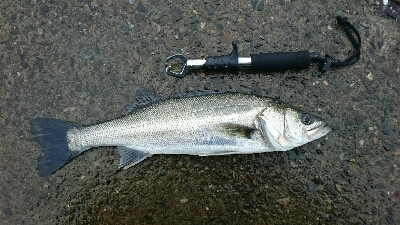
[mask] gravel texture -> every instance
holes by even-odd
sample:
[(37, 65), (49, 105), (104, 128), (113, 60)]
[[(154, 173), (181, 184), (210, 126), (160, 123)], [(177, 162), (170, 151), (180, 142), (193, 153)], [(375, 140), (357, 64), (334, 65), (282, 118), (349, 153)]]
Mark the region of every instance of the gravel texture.
[[(400, 224), (400, 133), (399, 129), (400, 101), (400, 28), (398, 6), (391, 2), (385, 6), (380, 1), (288, 1), (180, 1), (86, 0), (45, 0), (41, 1), (0, 1), (0, 222), (6, 224)], [(51, 117), (82, 124), (93, 124), (125, 115), (124, 106), (132, 102), (137, 87), (146, 87), (171, 98), (201, 90), (212, 90), (251, 93), (275, 97), (326, 118), (334, 130), (324, 138), (288, 152), (211, 157), (155, 155), (134, 167), (122, 172), (117, 170), (119, 157), (114, 147), (101, 147), (86, 152), (48, 178), (39, 178), (36, 170), (40, 147), (29, 132), (29, 120), (36, 117)], [(356, 27), (362, 36), (362, 59), (355, 65), (322, 73), (315, 66), (300, 71), (266, 72), (243, 71), (235, 73), (190, 73), (182, 80), (166, 75), (164, 60), (170, 55), (179, 53), (191, 58), (229, 54), (232, 40), (240, 40), (239, 55), (245, 57), (252, 53), (309, 50), (313, 56), (330, 55), (342, 61), (351, 53), (352, 46), (342, 30), (335, 22), (336, 15), (346, 16)]]

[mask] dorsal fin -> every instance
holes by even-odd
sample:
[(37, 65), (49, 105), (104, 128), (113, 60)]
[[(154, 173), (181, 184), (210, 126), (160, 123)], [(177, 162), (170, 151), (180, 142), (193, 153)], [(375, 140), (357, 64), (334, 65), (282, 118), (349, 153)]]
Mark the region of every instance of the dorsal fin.
[(136, 92), (135, 99), (132, 103), (125, 106), (126, 111), (127, 109), (128, 114), (131, 113), (136, 110), (144, 107), (155, 102), (157, 102), (166, 99), (165, 97), (151, 90), (144, 88), (139, 88)]
[(216, 94), (220, 94), (221, 92), (210, 90), (203, 90), (201, 91), (189, 93), (184, 94), (184, 96), (182, 97), (187, 98), (199, 96), (210, 95)]

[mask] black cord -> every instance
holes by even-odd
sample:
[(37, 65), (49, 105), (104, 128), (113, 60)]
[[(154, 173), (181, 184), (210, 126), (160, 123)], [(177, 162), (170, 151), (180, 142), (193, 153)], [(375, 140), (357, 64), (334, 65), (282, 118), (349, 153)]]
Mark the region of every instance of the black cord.
[[(361, 47), (361, 38), (359, 33), (355, 27), (349, 22), (348, 21), (346, 17), (342, 18), (344, 17), (337, 16), (337, 21), (339, 25), (341, 25), (345, 32), (347, 36), (350, 40), (355, 50), (349, 58), (342, 62), (338, 61), (339, 62), (334, 62), (332, 57), (328, 55), (325, 56), (325, 58), (321, 57), (313, 57), (311, 58), (311, 62), (316, 63), (320, 63), (322, 67), (322, 71), (326, 71), (331, 67), (343, 67), (352, 65), (359, 61), (361, 53), (360, 51)], [(357, 41), (352, 34), (352, 33), (353, 31), (357, 38)]]

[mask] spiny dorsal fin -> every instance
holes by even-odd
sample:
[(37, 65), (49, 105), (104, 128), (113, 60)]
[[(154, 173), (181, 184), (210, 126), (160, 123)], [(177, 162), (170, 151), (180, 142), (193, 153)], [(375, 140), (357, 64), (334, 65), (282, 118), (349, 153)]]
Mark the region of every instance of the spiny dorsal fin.
[[(139, 88), (136, 92), (135, 98), (134, 102), (125, 106), (125, 108), (129, 114), (136, 110), (147, 106), (154, 103), (154, 102), (158, 102), (166, 99), (167, 98), (153, 91), (146, 88)], [(187, 93), (182, 96), (185, 98), (200, 96), (216, 94), (220, 94), (221, 92), (214, 91), (210, 90), (204, 90), (199, 92)]]
[(201, 96), (207, 95), (220, 94), (221, 94), (221, 92), (210, 90), (203, 90), (201, 91), (188, 93), (184, 94), (184, 96), (182, 97), (187, 98)]
[(226, 123), (227, 124), (222, 124), (218, 126), (220, 132), (231, 136), (235, 136), (244, 137), (250, 139), (254, 131), (256, 131), (256, 129), (255, 128), (242, 125)]
[(144, 107), (155, 102), (156, 102), (167, 99), (165, 97), (151, 90), (144, 88), (139, 88), (136, 92), (135, 98), (134, 102), (125, 106), (126, 111), (127, 109), (128, 114), (131, 113), (136, 110)]

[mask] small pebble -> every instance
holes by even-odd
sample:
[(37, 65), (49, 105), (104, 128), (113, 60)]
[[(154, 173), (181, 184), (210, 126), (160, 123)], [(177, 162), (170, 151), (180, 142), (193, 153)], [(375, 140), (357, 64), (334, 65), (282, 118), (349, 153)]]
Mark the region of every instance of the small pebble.
[(257, 11), (263, 11), (265, 7), (264, 2), (265, 1), (261, 1), (258, 5), (257, 7)]
[(154, 22), (152, 22), (153, 26), (155, 27), (156, 33), (160, 33), (161, 31), (161, 26), (158, 24)]
[(147, 11), (147, 10), (143, 4), (141, 3), (139, 3), (138, 8), (137, 6), (138, 11), (142, 13), (146, 13)]
[(135, 41), (130, 37), (126, 37), (126, 41), (129, 43), (133, 43)]
[(159, 169), (158, 175), (166, 175), (166, 170), (162, 169), (160, 171)]
[(87, 54), (89, 55), (85, 55), (84, 58), (86, 60), (93, 59), (94, 57), (94, 55), (92, 54)]
[(253, 217), (252, 216), (252, 214), (247, 210), (242, 210), (243, 213), (249, 218)]
[(200, 29), (204, 29), (206, 25), (206, 23), (204, 22), (200, 22)]
[(367, 76), (366, 74), (367, 79), (371, 81), (373, 80), (373, 75), (371, 71), (370, 74), (369, 72)]
[(170, 15), (173, 22), (174, 22), (178, 21), (182, 19), (182, 14), (181, 10), (180, 10), (176, 8), (172, 8), (169, 12), (169, 16)]
[(342, 189), (340, 185), (339, 184), (335, 184), (335, 186), (338, 192), (342, 192)]
[(310, 180), (308, 183), (308, 191), (313, 192), (317, 190), (318, 190), (319, 186), (319, 185), (314, 182)]
[(290, 197), (286, 197), (286, 198), (277, 199), (277, 201), (276, 199), (277, 203), (282, 204), (280, 205), (287, 206), (290, 202)]
[(133, 24), (131, 23), (129, 19), (126, 19), (126, 23), (128, 24), (129, 28), (133, 28)]

